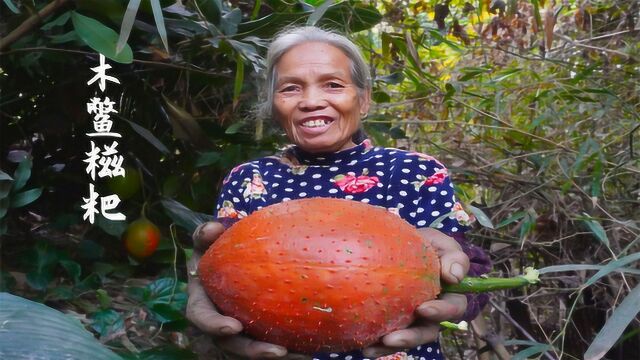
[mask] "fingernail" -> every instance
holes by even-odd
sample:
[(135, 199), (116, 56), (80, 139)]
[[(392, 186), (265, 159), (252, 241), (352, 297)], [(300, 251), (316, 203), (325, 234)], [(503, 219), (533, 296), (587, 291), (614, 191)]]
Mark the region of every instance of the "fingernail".
[(426, 306), (422, 307), (419, 307), (419, 312), (428, 317), (434, 317), (438, 315), (439, 313), (440, 312), (436, 309), (430, 306)]
[(464, 271), (462, 265), (461, 265), (457, 263), (453, 263), (450, 268), (450, 273), (458, 279), (458, 281), (461, 281), (464, 277)]
[(221, 328), (220, 327), (219, 332), (223, 335), (230, 335), (235, 334), (235, 332), (231, 327), (225, 326)]

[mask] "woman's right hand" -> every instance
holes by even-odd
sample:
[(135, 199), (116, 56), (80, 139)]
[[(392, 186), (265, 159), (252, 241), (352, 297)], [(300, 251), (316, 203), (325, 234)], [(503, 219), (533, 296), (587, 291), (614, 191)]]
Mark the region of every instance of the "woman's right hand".
[(205, 291), (197, 274), (197, 268), (200, 258), (208, 248), (225, 230), (224, 226), (217, 222), (208, 222), (199, 226), (194, 232), (193, 238), (194, 244), (194, 254), (187, 265), (188, 273), (188, 301), (186, 311), (186, 317), (197, 327), (203, 331), (217, 337), (216, 344), (223, 349), (238, 355), (250, 358), (279, 358), (287, 355), (287, 351), (284, 347), (254, 340), (244, 336), (238, 335), (243, 329), (242, 324), (237, 320), (219, 313)]

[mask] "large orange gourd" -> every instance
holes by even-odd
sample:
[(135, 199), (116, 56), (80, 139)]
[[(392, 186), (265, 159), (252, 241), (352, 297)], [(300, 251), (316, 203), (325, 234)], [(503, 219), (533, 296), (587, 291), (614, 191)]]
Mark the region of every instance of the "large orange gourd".
[(313, 198), (283, 202), (257, 211), (230, 227), (209, 249), (200, 261), (199, 274), (206, 291), (221, 312), (239, 320), (249, 335), (259, 340), (282, 345), (294, 352), (309, 353), (317, 351), (343, 351), (361, 348), (377, 342), (381, 336), (412, 324), (416, 307), (424, 301), (435, 298), (439, 291), (439, 262), (435, 250), (410, 224), (385, 209), (350, 200), (323, 198)]

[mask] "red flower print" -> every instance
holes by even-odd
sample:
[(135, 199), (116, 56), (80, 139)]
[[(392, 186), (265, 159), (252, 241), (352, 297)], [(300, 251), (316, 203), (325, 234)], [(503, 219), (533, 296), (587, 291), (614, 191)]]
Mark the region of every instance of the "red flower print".
[(446, 168), (441, 168), (443, 169), (438, 169), (434, 174), (430, 176), (424, 181), (424, 185), (430, 185), (439, 184), (443, 183), (445, 179), (448, 175), (448, 172)]
[(350, 172), (345, 175), (339, 175), (335, 176), (332, 180), (343, 192), (350, 194), (360, 193), (368, 191), (371, 188), (377, 185), (379, 181), (378, 177), (374, 176), (367, 176), (368, 172), (365, 168), (362, 175), (356, 177), (354, 172)]
[(444, 165), (440, 162), (434, 157), (433, 156), (422, 153), (416, 152), (410, 152), (409, 155), (413, 155), (417, 156), (421, 159), (429, 161), (433, 161), (437, 163), (440, 166), (444, 168)]

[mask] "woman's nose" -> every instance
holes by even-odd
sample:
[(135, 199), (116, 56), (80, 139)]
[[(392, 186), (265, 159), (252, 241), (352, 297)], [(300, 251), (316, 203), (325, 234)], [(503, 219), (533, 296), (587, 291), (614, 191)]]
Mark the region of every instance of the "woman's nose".
[(326, 99), (322, 96), (322, 92), (315, 89), (307, 89), (303, 94), (303, 96), (300, 101), (298, 105), (301, 110), (306, 111), (311, 111), (321, 109), (327, 106)]

